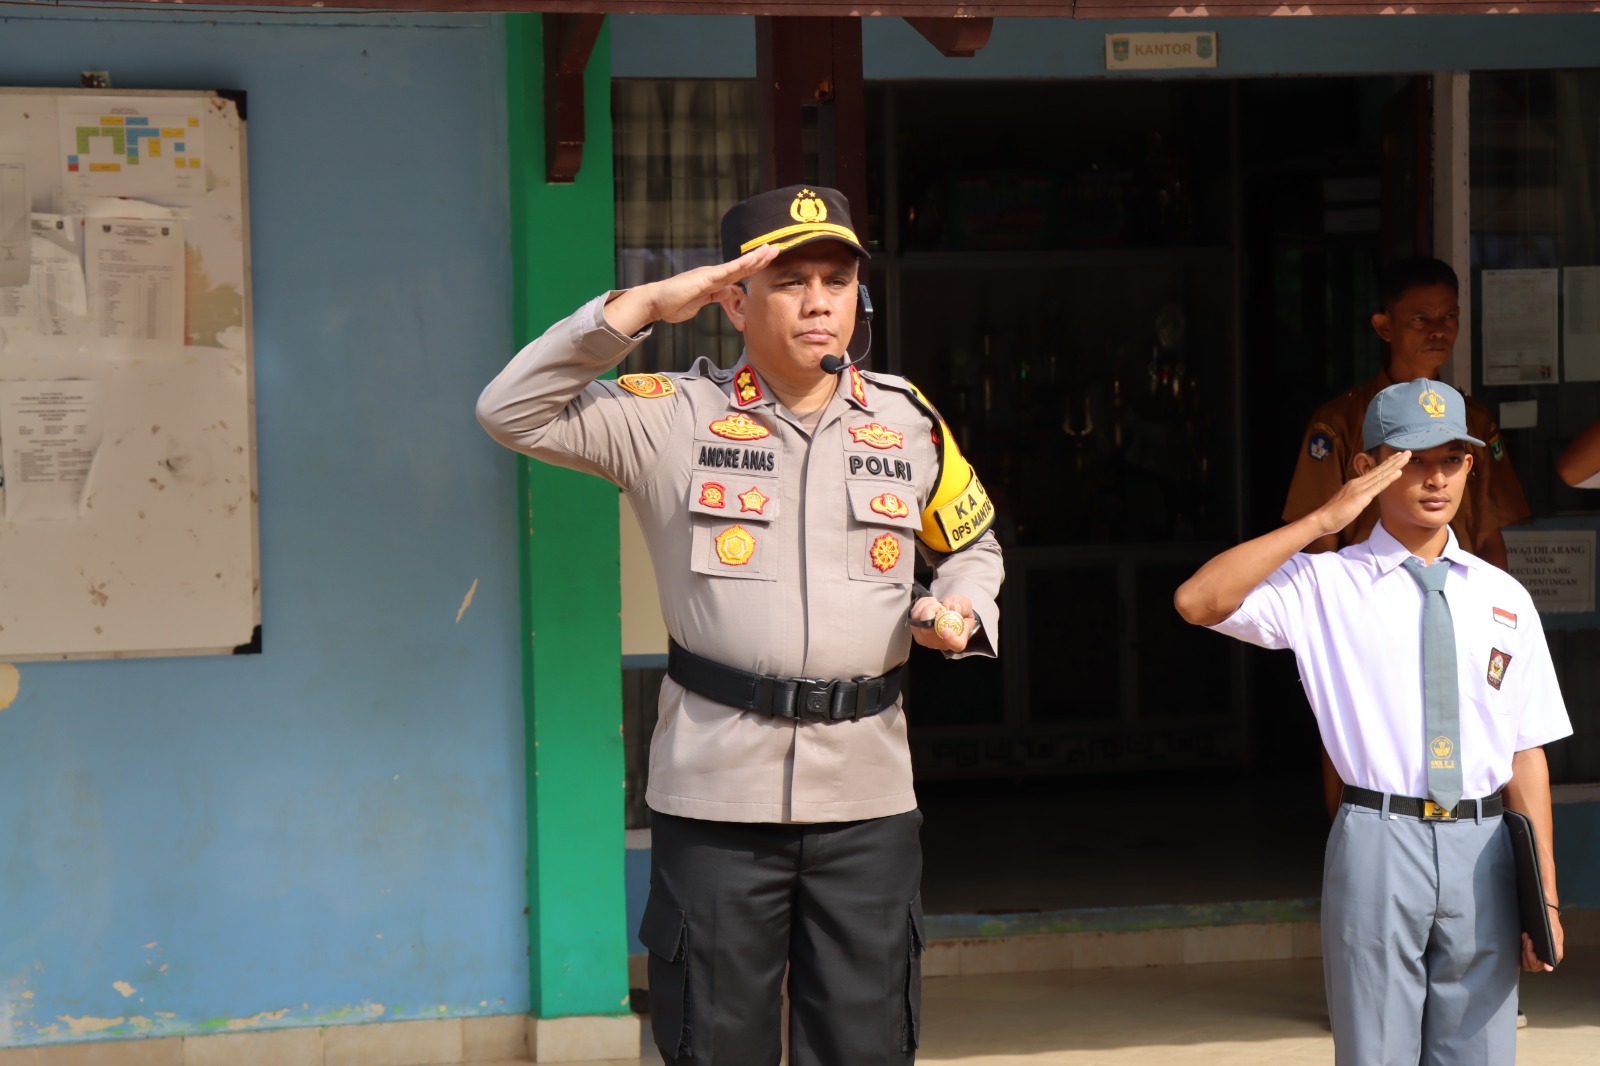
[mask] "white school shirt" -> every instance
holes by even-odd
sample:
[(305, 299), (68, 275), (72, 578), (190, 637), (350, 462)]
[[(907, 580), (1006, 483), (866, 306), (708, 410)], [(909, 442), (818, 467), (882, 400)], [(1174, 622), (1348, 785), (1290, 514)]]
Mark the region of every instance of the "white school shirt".
[[(1379, 523), (1366, 541), (1335, 553), (1297, 554), (1256, 587), (1230, 617), (1210, 628), (1268, 649), (1292, 649), (1326, 749), (1346, 784), (1414, 797), (1426, 797), (1427, 736), (1422, 685), (1422, 588), (1401, 565), (1411, 554)], [(1451, 561), (1445, 591), (1455, 629), (1460, 700), (1459, 754), (1465, 798), (1489, 796), (1509, 782), (1513, 754), (1571, 735), (1572, 731), (1538, 617), (1528, 593), (1512, 576), (1462, 549), (1452, 531), (1442, 555)]]

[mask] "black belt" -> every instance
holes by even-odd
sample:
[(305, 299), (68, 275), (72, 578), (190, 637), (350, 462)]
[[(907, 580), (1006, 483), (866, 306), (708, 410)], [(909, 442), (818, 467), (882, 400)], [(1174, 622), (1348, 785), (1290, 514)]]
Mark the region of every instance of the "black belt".
[[(1462, 799), (1454, 809), (1447, 812), (1432, 801), (1397, 795), (1388, 795), (1388, 809), (1390, 813), (1436, 821), (1450, 821), (1477, 816), (1483, 818), (1500, 816), (1504, 810), (1501, 794), (1497, 793), (1479, 800)], [(1342, 795), (1342, 801), (1373, 810), (1383, 810), (1385, 793), (1345, 784)]]
[(757, 674), (721, 664), (687, 651), (673, 640), (669, 641), (668, 676), (688, 690), (724, 705), (783, 718), (829, 721), (852, 720), (874, 715), (894, 705), (900, 694), (907, 664), (903, 663), (879, 677), (838, 680), (777, 677)]

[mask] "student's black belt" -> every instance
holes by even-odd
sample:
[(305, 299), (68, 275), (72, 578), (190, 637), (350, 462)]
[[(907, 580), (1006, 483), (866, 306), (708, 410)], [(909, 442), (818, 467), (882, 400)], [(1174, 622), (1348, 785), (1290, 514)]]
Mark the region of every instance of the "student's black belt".
[[(1471, 819), (1475, 816), (1485, 818), (1500, 816), (1504, 810), (1502, 796), (1497, 793), (1479, 800), (1462, 799), (1454, 809), (1447, 811), (1428, 800), (1396, 795), (1388, 795), (1388, 809), (1390, 813), (1436, 821), (1453, 821), (1464, 818)], [(1373, 810), (1383, 810), (1385, 793), (1349, 785), (1344, 785), (1342, 801)]]
[(838, 680), (780, 677), (757, 674), (727, 666), (689, 652), (674, 641), (669, 641), (667, 675), (686, 689), (724, 705), (783, 718), (828, 721), (853, 720), (874, 715), (894, 705), (900, 694), (907, 664), (903, 663), (879, 677)]

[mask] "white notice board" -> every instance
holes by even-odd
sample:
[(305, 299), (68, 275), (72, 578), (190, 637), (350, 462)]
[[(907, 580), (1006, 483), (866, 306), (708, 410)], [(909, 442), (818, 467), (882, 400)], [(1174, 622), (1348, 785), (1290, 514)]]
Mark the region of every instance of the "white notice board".
[(259, 582), (245, 128), (241, 94), (0, 88), (0, 660), (219, 653), (259, 648)]

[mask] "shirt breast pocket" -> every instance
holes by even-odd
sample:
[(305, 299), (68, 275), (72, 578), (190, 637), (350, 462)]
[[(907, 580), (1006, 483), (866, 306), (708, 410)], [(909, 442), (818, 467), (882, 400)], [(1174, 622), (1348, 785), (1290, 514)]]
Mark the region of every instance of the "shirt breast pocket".
[(692, 527), (691, 569), (699, 574), (740, 579), (773, 581), (777, 579), (777, 538), (772, 529), (780, 509), (777, 478), (755, 475), (697, 471), (691, 479), (688, 502), (689, 517)]
[(849, 528), (847, 532), (847, 572), (852, 579), (909, 585), (913, 581), (914, 563), (914, 537), (921, 524), (916, 500), (899, 488), (879, 480), (846, 482), (850, 505)]

